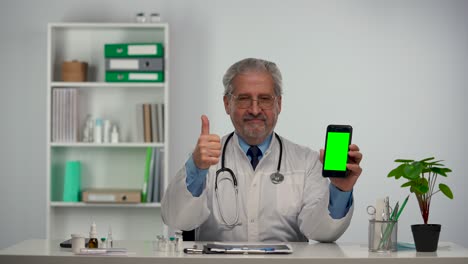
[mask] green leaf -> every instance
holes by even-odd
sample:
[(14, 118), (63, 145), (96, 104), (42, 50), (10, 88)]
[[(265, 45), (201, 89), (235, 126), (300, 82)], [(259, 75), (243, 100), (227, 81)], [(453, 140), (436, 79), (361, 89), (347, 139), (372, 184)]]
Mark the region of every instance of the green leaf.
[(393, 162), (402, 163), (407, 163), (412, 162), (415, 160), (405, 159), (397, 159)]
[(438, 160), (436, 161), (435, 161), (427, 163), (429, 165), (431, 165), (436, 166), (434, 165), (439, 166), (445, 166), (442, 164), (438, 162), (444, 161), (442, 160)]
[(396, 168), (389, 172), (390, 173), (386, 176), (389, 177), (396, 177), (394, 178), (399, 179), (402, 175), (403, 177), (404, 173), (403, 170), (406, 165), (407, 164), (402, 164), (400, 165)]
[(401, 185), (402, 188), (412, 186), (413, 184), (413, 182), (411, 181), (409, 181)]
[(441, 183), (440, 185), (439, 183), (439, 188), (442, 193), (449, 198), (451, 199), (455, 198), (453, 196), (453, 194), (450, 188), (446, 185)]
[(432, 160), (435, 158), (433, 157), (429, 157), (431, 158), (426, 158), (422, 160), (421, 160), (418, 162), (425, 163), (427, 161)]
[(431, 167), (433, 168), (430, 168), (432, 172), (433, 172), (440, 175), (447, 177), (447, 172), (451, 172), (451, 170), (447, 168), (435, 167)]
[(433, 169), (429, 167), (425, 167), (422, 171), (422, 173), (425, 173), (433, 171), (431, 170)]
[(414, 185), (410, 188), (414, 191), (412, 192), (415, 192), (419, 194), (423, 194), (427, 193), (429, 189), (428, 186), (420, 185)]
[(422, 173), (423, 167), (423, 165), (419, 162), (414, 162), (410, 164), (406, 164), (406, 165), (403, 170), (403, 177), (404, 177), (411, 180), (414, 179), (419, 178), (421, 173)]
[(419, 194), (424, 194), (428, 192), (429, 188), (427, 179), (423, 178), (419, 178), (418, 180), (413, 181), (413, 183), (411, 187), (412, 192), (415, 192)]

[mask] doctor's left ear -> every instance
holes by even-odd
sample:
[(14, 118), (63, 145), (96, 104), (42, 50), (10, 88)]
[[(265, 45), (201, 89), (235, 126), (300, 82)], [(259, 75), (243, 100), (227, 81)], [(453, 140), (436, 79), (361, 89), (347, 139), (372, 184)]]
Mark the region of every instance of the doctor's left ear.
[(225, 110), (226, 112), (226, 114), (230, 115), (230, 109), (229, 102), (229, 98), (225, 95), (223, 98)]

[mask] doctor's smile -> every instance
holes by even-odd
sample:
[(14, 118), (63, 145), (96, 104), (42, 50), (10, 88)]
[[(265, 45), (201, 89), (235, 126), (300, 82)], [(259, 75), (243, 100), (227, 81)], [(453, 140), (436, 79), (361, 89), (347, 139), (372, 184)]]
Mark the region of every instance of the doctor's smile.
[(262, 116), (255, 117), (250, 115), (244, 117), (244, 121), (247, 125), (259, 126), (266, 126), (266, 117)]
[(348, 163), (348, 175), (344, 178), (327, 178), (322, 175), (323, 153), (292, 142), (274, 131), (279, 115), (282, 110), (282, 77), (279, 69), (275, 63), (261, 59), (247, 58), (231, 65), (223, 76), (224, 94), (223, 98), (224, 108), (234, 127), (234, 131), (222, 137), (210, 130), (210, 120), (205, 114), (201, 118), (201, 131), (194, 149), (185, 164), (171, 180), (164, 195), (161, 206), (163, 221), (173, 229), (188, 231), (193, 230), (193, 239), (203, 241), (237, 241), (284, 242), (316, 240), (322, 242), (334, 242), (346, 231), (350, 223), (354, 208), (353, 188), (362, 171), (360, 160), (351, 157), (363, 157), (357, 146), (353, 146)]

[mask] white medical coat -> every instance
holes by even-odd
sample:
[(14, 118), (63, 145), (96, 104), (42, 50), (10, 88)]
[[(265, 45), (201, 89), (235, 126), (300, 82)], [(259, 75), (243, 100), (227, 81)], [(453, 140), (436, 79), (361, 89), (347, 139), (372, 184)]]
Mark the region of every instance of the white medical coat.
[[(322, 165), (319, 159), (319, 153), (306, 147), (295, 144), (283, 138), (283, 154), (281, 164), (281, 172), (284, 176), (284, 181), (278, 184), (273, 184), (269, 176), (277, 170), (280, 146), (276, 137), (272, 137), (271, 143), (254, 171), (247, 156), (239, 145), (238, 138), (235, 133), (226, 147), (225, 166), (233, 171), (237, 177), (238, 187), (239, 225), (232, 227), (227, 227), (221, 219), (214, 189), (215, 183), (216, 171), (221, 168), (221, 161), (216, 165), (209, 168), (204, 189), (200, 197), (193, 197), (186, 185), (186, 171), (185, 166), (171, 179), (162, 201), (162, 217), (165, 224), (172, 228), (180, 230), (191, 230), (197, 228), (196, 240), (207, 241), (259, 241), (266, 242), (315, 240), (322, 242), (332, 242), (339, 238), (349, 226), (353, 211), (353, 205), (342, 219), (333, 219), (329, 214), (329, 180), (321, 176)], [(220, 207), (228, 221), (235, 219), (236, 209), (235, 196), (231, 181), (223, 180), (224, 174), (218, 178), (218, 192)], [(223, 147), (227, 136), (222, 139)]]

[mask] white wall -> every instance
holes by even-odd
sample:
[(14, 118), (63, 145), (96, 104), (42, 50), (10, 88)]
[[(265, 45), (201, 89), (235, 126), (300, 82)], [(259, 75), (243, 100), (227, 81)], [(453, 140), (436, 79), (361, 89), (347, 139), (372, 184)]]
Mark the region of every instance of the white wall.
[[(367, 242), (367, 218), (365, 207), (384, 195), (389, 195), (393, 201), (402, 200), (408, 191), (399, 189), (400, 182), (385, 178), (395, 158), (423, 158), (434, 155), (443, 160), (454, 171), (446, 181), (454, 191), (455, 199), (451, 201), (440, 195), (433, 200), (430, 222), (443, 224), (441, 240), (458, 242), (468, 248), (467, 230), (463, 224), (468, 215), (464, 205), (468, 198), (464, 190), (467, 176), (464, 170), (468, 106), (463, 103), (468, 97), (466, 85), (468, 81), (468, 1), (383, 1), (245, 1), (161, 1), (96, 1), (92, 0), (68, 1), (2, 1), (0, 5), (0, 99), (0, 169), (0, 249), (28, 238), (45, 238), (46, 65), (46, 26), (48, 22), (128, 22), (138, 11), (161, 12), (163, 20), (170, 24), (171, 48), (171, 110), (171, 149), (170, 172), (174, 173), (184, 162), (195, 143), (200, 130), (200, 114), (208, 114), (213, 132), (223, 134), (233, 130), (222, 106), (222, 74), (233, 62), (246, 57), (259, 57), (276, 61), (282, 71), (284, 80), (283, 109), (277, 127), (278, 133), (298, 143), (317, 149), (323, 147), (325, 126), (330, 123), (348, 123), (354, 126), (353, 141), (360, 146), (365, 157), (361, 165), (365, 170), (355, 188), (355, 214), (350, 227), (340, 241)], [(415, 200), (412, 196), (399, 224), (399, 240), (412, 242), (409, 224), (422, 222)]]

